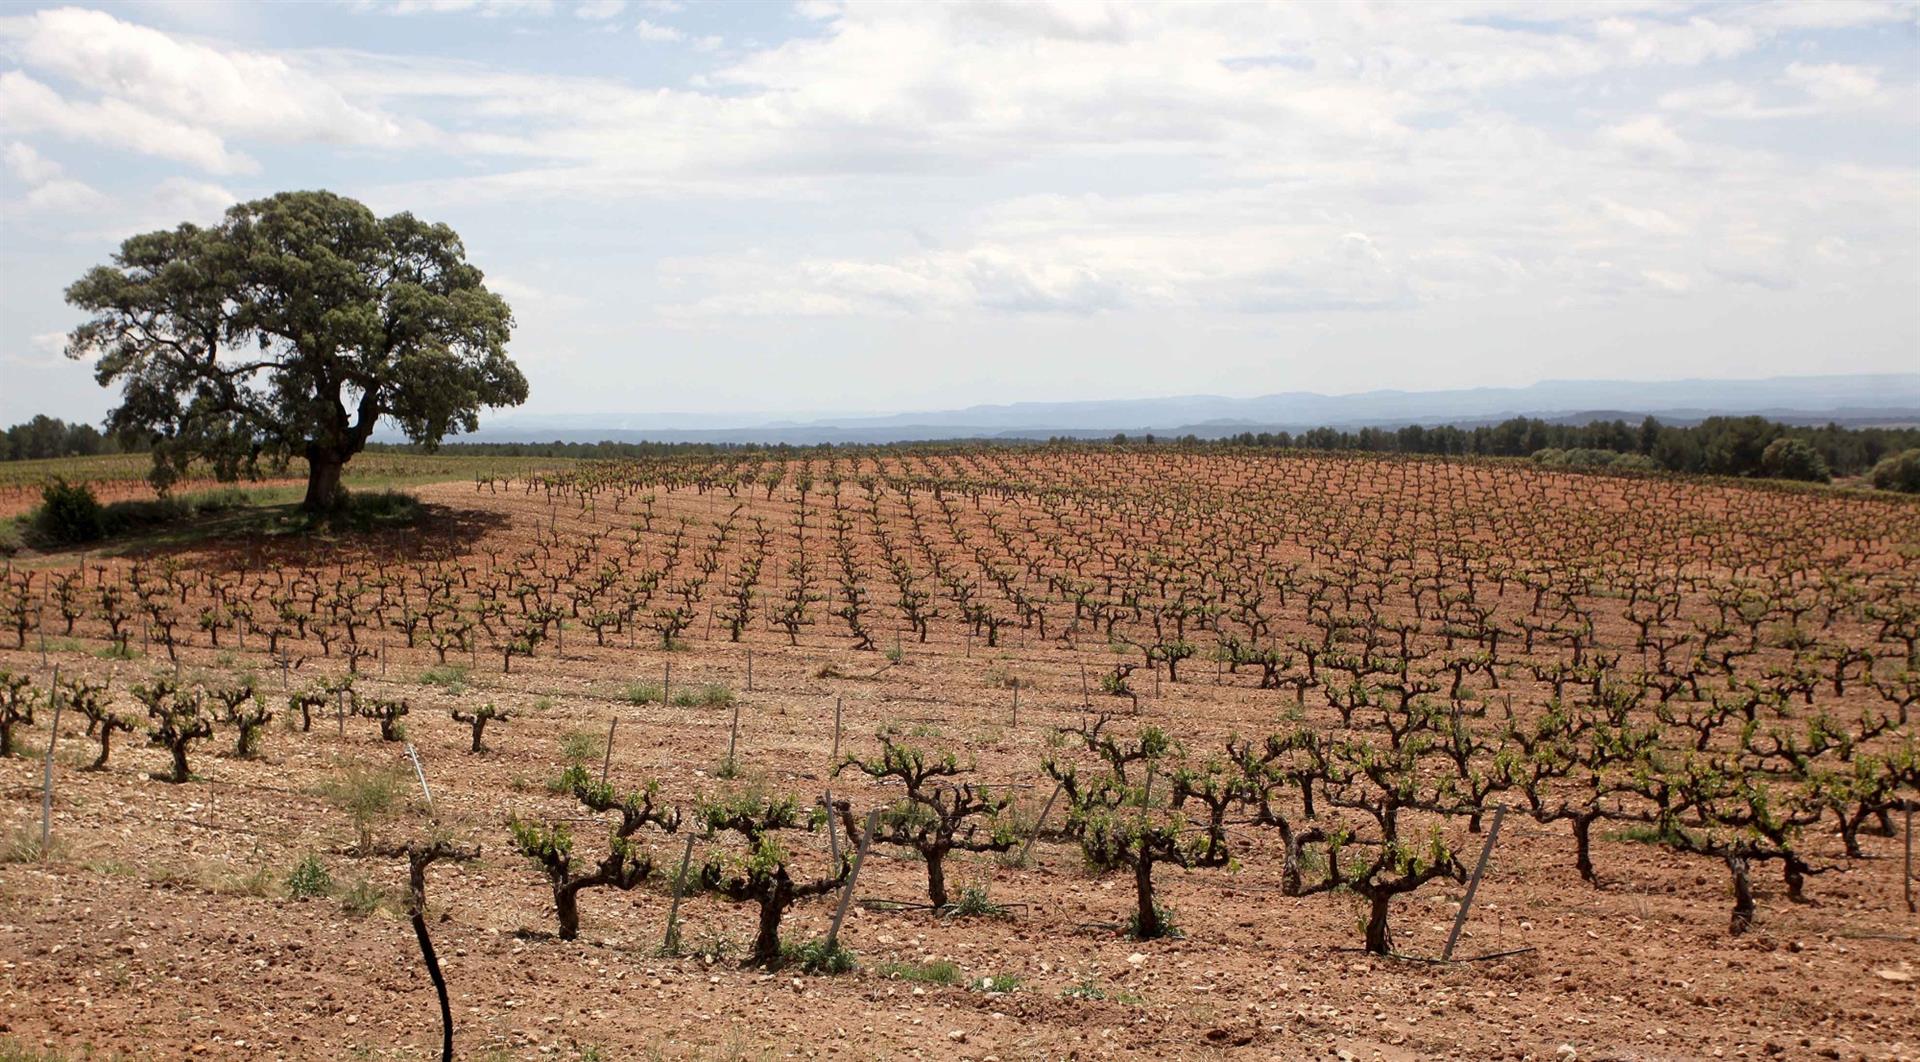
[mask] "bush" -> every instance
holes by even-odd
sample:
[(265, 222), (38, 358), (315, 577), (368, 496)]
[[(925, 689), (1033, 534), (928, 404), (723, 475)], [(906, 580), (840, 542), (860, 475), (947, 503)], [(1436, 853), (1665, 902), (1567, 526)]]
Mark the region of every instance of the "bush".
[(1877, 489), (1908, 493), (1920, 493), (1920, 447), (1887, 456), (1876, 464), (1869, 473), (1870, 482)]
[(1625, 453), (1602, 449), (1584, 448), (1545, 448), (1532, 453), (1531, 460), (1545, 467), (1581, 469), (1603, 469), (1627, 471), (1659, 471), (1663, 467), (1652, 458), (1638, 453)]
[(57, 477), (42, 488), (42, 505), (36, 517), (36, 528), (44, 538), (55, 544), (69, 545), (96, 541), (105, 536), (107, 529), (105, 513), (89, 485), (69, 483), (64, 477)]
[(1804, 440), (1791, 437), (1781, 437), (1768, 444), (1762, 453), (1760, 465), (1761, 475), (1773, 478), (1813, 482), (1830, 482), (1831, 476), (1827, 464), (1817, 451)]
[(333, 889), (333, 883), (324, 865), (315, 854), (309, 853), (289, 872), (286, 883), (289, 894), (295, 898), (301, 898), (326, 895)]
[(15, 519), (0, 519), (0, 557), (10, 557), (26, 546), (19, 521)]
[(405, 492), (385, 491), (349, 494), (344, 505), (327, 518), (334, 526), (361, 532), (379, 529), (411, 526), (418, 520), (421, 510), (418, 500)]

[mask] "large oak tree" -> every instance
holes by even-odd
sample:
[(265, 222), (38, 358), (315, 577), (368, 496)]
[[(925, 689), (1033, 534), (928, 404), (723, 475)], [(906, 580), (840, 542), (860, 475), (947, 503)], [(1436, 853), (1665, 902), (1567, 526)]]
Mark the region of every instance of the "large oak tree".
[(199, 458), (223, 480), (299, 455), (310, 464), (304, 509), (317, 512), (339, 503), (342, 468), (365, 446), (381, 417), (391, 418), (411, 440), (432, 444), (449, 434), (476, 429), (479, 409), (524, 403), (529, 386), (505, 351), (513, 320), (507, 302), (488, 291), (453, 229), (402, 213), (382, 219), (355, 200), (323, 191), (301, 191), (236, 205), (211, 229), (189, 224), (128, 238), (108, 266), (95, 267), (67, 290), (67, 301), (93, 315), (68, 337), (69, 357), (99, 356), (95, 374), (102, 386), (123, 385), (122, 403), (109, 415), (109, 428), (152, 440), (155, 486), (166, 487)]

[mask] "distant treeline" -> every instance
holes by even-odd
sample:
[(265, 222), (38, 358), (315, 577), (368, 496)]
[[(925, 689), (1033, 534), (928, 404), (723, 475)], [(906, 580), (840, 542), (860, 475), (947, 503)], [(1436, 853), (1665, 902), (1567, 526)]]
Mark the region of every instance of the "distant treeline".
[[(1604, 464), (1731, 476), (1773, 475), (1764, 460), (1768, 450), (1779, 439), (1797, 440), (1813, 451), (1835, 476), (1863, 474), (1886, 456), (1920, 446), (1920, 428), (1850, 428), (1831, 423), (1822, 427), (1788, 426), (1757, 416), (1709, 418), (1694, 426), (1664, 425), (1651, 415), (1637, 425), (1619, 420), (1570, 425), (1523, 417), (1474, 428), (1406, 426), (1398, 429), (1364, 428), (1353, 432), (1323, 427), (1300, 433), (1244, 433), (1219, 440), (1241, 446), (1417, 454), (1537, 457), (1550, 464)], [(1598, 454), (1635, 455), (1642, 460), (1610, 461), (1595, 458)], [(1776, 459), (1789, 446), (1775, 447)]]
[(144, 452), (145, 446), (128, 446), (120, 439), (104, 434), (94, 427), (83, 423), (70, 423), (44, 415), (37, 415), (29, 421), (14, 425), (0, 434), (0, 461), (7, 461), (87, 456), (135, 451)]
[[(1602, 466), (1735, 476), (1785, 475), (1791, 478), (1825, 479), (1815, 469), (1842, 476), (1862, 475), (1888, 456), (1920, 448), (1920, 428), (1803, 427), (1781, 424), (1759, 416), (1711, 417), (1694, 426), (1667, 425), (1650, 416), (1636, 425), (1619, 419), (1574, 425), (1518, 416), (1494, 425), (1342, 429), (1324, 427), (1302, 432), (1247, 432), (1206, 441), (1194, 435), (1114, 435), (1110, 441), (1121, 444), (1222, 445), (1264, 448), (1467, 456), (1531, 457), (1543, 464), (1576, 467)], [(414, 444), (372, 443), (367, 452), (590, 459), (654, 458), (751, 451), (778, 455), (875, 447), (871, 444), (809, 445), (687, 442), (554, 442), (448, 442), (433, 450)], [(0, 461), (145, 451), (145, 446), (106, 435), (94, 428), (41, 415), (0, 433)], [(1023, 446), (1023, 439), (949, 440), (946, 444)], [(879, 449), (905, 449), (937, 444), (925, 441), (880, 445)], [(1054, 437), (1052, 445), (1082, 445), (1090, 440)]]

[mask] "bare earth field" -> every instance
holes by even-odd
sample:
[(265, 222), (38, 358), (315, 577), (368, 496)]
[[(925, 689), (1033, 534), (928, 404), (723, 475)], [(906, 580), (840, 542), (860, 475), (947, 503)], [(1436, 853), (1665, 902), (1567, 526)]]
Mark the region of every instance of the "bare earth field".
[[(1806, 792), (1893, 809), (1889, 836), (1867, 814), (1852, 857), (1830, 813), (1790, 830), (1791, 850), (1811, 868), (1803, 903), (1788, 900), (1779, 861), (1756, 854), (1752, 928), (1731, 935), (1728, 865), (1646, 839), (1649, 802), (1622, 771), (1592, 832), (1596, 884), (1581, 879), (1567, 821), (1536, 821), (1518, 788), (1487, 793), (1507, 814), (1456, 955), (1485, 960), (1436, 964), (1465, 886), (1444, 876), (1393, 901), (1393, 958), (1361, 951), (1365, 902), (1346, 892), (1286, 895), (1281, 838), (1239, 808), (1227, 817), (1232, 866), (1153, 870), (1180, 936), (1135, 942), (1121, 932), (1135, 905), (1132, 873), (1091, 869), (1057, 802), (1028, 860), (955, 852), (947, 876), (1011, 908), (1003, 917), (941, 917), (866, 901), (926, 902), (925, 863), (896, 846), (874, 846), (840, 937), (859, 965), (838, 976), (744, 967), (755, 908), (697, 890), (681, 904), (682, 956), (660, 949), (684, 833), (641, 832), (656, 872), (634, 891), (584, 890), (579, 939), (559, 940), (547, 879), (511, 842), (508, 819), (571, 824), (576, 844), (597, 860), (611, 820), (547, 785), (574, 759), (600, 770), (621, 791), (653, 780), (675, 806), (742, 789), (847, 800), (856, 819), (899, 798), (900, 788), (832, 771), (837, 698), (843, 753), (875, 754), (877, 731), (959, 755), (979, 779), (1014, 789), (1023, 839), (1055, 787), (1042, 761), (1072, 755), (1093, 711), (1114, 712), (1110, 733), (1160, 727), (1195, 760), (1224, 755), (1227, 739), (1304, 729), (1379, 740), (1396, 717), (1388, 695), (1342, 719), (1329, 693), (1348, 683), (1322, 658), (1316, 676), (1291, 644), (1411, 646), (1424, 701), (1450, 707), (1487, 744), (1478, 771), (1492, 771), (1505, 718), (1524, 730), (1555, 706), (1554, 662), (1603, 671), (1562, 678), (1567, 705), (1616, 680), (1641, 692), (1632, 718), (1656, 719), (1644, 601), (1669, 600), (1651, 628), (1692, 637), (1674, 661), (1720, 645), (1746, 650), (1671, 699), (1698, 708), (1752, 690), (1763, 730), (1799, 736), (1816, 715), (1860, 737), (1845, 762), (1899, 763), (1914, 741), (1894, 702), (1912, 665), (1897, 611), (1920, 609), (1920, 507), (1835, 493), (1552, 474), (1506, 465), (1040, 449), (792, 461), (772, 490), (758, 482), (778, 461), (708, 475), (650, 467), (481, 492), (470, 479), (417, 488), (430, 513), (423, 528), (364, 539), (205, 543), (158, 555), (37, 557), (9, 572), (33, 626), (0, 628), (0, 665), (46, 689), (55, 669), (111, 683), (112, 704), (137, 722), (98, 772), (85, 718), (60, 719), (50, 853), (36, 852), (50, 716), (44, 706), (0, 767), (0, 1057), (433, 1058), (440, 1052), (438, 1007), (405, 913), (406, 859), (361, 852), (354, 823), (327, 791), (348, 765), (404, 770), (403, 804), (371, 822), (376, 849), (438, 831), (481, 852), (428, 871), (428, 921), (450, 989), (458, 1058), (1920, 1058), (1920, 923), (1904, 903), (1900, 802), (1917, 794), (1895, 767), (1885, 793), (1839, 796), (1744, 745), (1737, 715), (1698, 744), (1751, 764), (1783, 808)], [(171, 785), (129, 686), (175, 672), (213, 688), (251, 670), (276, 713), (256, 757), (238, 756), (229, 726), (192, 748), (193, 781)], [(406, 699), (405, 729), (433, 794), (428, 808), (401, 742), (382, 741), (375, 721), (319, 710), (305, 733), (286, 695), (348, 672), (347, 646), (358, 646), (356, 697)], [(738, 701), (737, 778), (724, 778), (732, 708), (632, 702), (630, 685), (661, 682), (670, 664), (673, 691), (725, 685)], [(442, 627), (463, 616), (487, 619), (442, 655), (396, 621), (438, 599)], [(1431, 807), (1407, 812), (1471, 869), (1487, 835)], [(791, 830), (781, 839), (797, 879), (833, 873), (826, 831)], [(820, 598), (792, 640), (772, 618), (803, 557)], [(1215, 659), (1226, 637), (1286, 654), (1279, 688), (1261, 688), (1261, 666)], [(490, 703), (510, 711), (477, 755), (449, 710)], [(565, 614), (529, 655), (504, 655), (532, 601)], [(780, 929), (789, 942), (825, 935), (832, 895), (798, 902)], [(754, 557), (764, 559), (739, 641), (727, 633), (729, 589)], [(293, 898), (287, 876), (310, 853), (327, 869), (333, 894)], [(96, 587), (124, 586), (126, 653), (116, 657)], [(865, 651), (839, 608), (843, 577), (868, 588)], [(1446, 663), (1500, 623), (1493, 659), (1457, 678)], [(941, 613), (918, 639), (891, 569)], [(1182, 640), (1197, 649), (1172, 678), (1140, 648)], [(679, 602), (690, 617), (671, 652), (650, 622)], [(78, 578), (71, 634), (52, 595), (60, 577)], [(1136, 699), (1101, 690), (1099, 680), (1127, 662)], [(1697, 740), (1670, 723), (1656, 743), (1680, 757)], [(943, 961), (958, 969), (953, 984), (911, 976)], [(1355, 681), (1390, 687), (1391, 669), (1365, 668)], [(158, 617), (178, 620), (171, 662)], [(597, 645), (587, 618), (613, 613)], [(253, 619), (219, 625), (246, 601)]]

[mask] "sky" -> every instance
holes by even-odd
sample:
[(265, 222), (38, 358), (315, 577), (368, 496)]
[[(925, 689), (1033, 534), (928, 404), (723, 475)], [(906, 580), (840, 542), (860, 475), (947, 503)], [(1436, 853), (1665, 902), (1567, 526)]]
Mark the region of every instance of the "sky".
[(61, 350), (78, 317), (61, 292), (133, 232), (217, 220), (227, 205), (287, 189), (323, 188), (452, 226), (518, 322), (510, 350), (531, 381), (527, 415), (660, 411), (805, 413), (939, 409), (984, 402), (1507, 385), (1562, 378), (1655, 379), (1920, 370), (1920, 5), (1842, 0), (1784, 5), (1556, 2), (1491, 4), (683, 3), (672, 0), (388, 0), (306, 5), (159, 1), (80, 7), (0, 3), (0, 425), (40, 412), (96, 421), (115, 400)]

